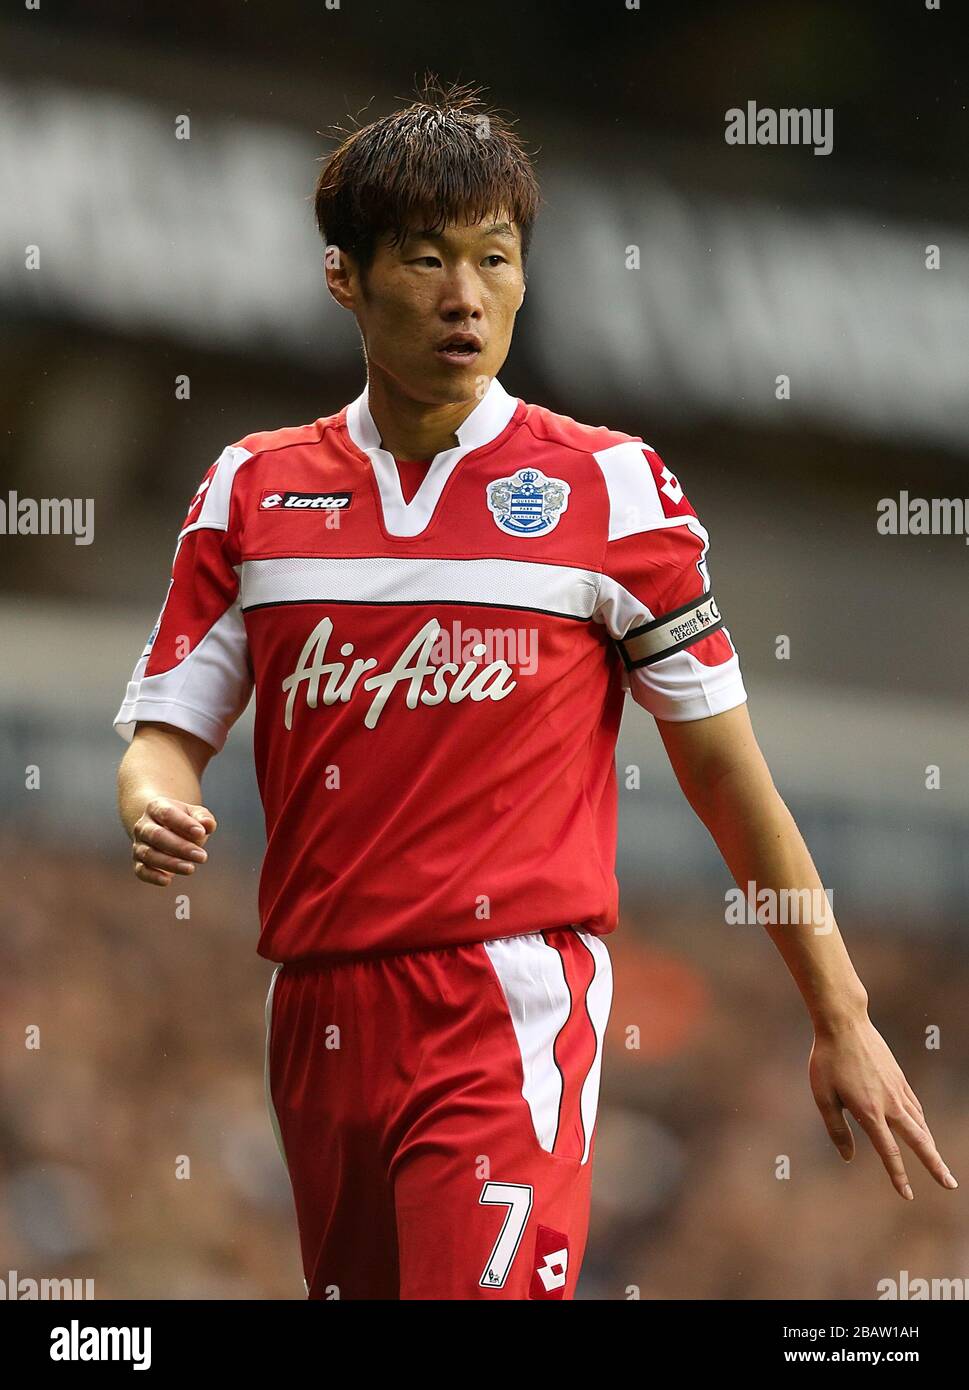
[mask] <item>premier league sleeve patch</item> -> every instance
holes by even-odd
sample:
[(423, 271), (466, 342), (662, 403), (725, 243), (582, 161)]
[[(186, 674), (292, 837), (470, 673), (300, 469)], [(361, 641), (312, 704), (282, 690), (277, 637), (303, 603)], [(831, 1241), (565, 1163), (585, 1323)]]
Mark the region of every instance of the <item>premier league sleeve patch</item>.
[(509, 535), (527, 537), (546, 534), (553, 530), (566, 510), (571, 489), (563, 480), (546, 477), (539, 469), (523, 468), (512, 476), (495, 480), (487, 485), (487, 504), (499, 529)]
[(722, 629), (725, 623), (712, 593), (708, 592), (699, 598), (658, 619), (630, 630), (616, 644), (628, 671), (651, 665)]
[(166, 592), (166, 597), (154, 626), (148, 637), (146, 644), (141, 654), (142, 659), (149, 657), (160, 629), (165, 609), (167, 605), (169, 595), (173, 586), (174, 580), (170, 578), (168, 584), (168, 588)]

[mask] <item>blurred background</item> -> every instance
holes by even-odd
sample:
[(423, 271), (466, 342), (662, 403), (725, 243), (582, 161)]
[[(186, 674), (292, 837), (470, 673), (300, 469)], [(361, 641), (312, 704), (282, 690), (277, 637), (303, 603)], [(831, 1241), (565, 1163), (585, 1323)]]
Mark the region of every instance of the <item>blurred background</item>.
[[(9, 10), (0, 24), (0, 496), (92, 498), (95, 537), (0, 535), (0, 1275), (94, 1278), (97, 1298), (303, 1298), (291, 1197), (263, 1104), (263, 1004), (271, 970), (254, 952), (262, 820), (250, 764), (250, 710), (207, 775), (205, 795), (221, 821), (212, 861), (192, 885), (190, 921), (176, 920), (173, 898), (136, 883), (114, 807), (114, 775), (123, 747), (110, 725), (164, 595), (177, 531), (198, 481), (224, 446), (252, 431), (305, 423), (336, 411), (363, 388), (363, 362), (353, 322), (327, 297), (310, 203), (318, 159), (333, 147), (332, 126), (363, 123), (406, 102), (421, 71), (488, 85), (492, 103), (516, 114), (546, 194), (504, 387), (570, 416), (642, 435), (676, 473), (712, 535), (711, 573), (744, 669), (753, 722), (779, 787), (809, 842), (882, 1030), (917, 1093), (962, 1193), (943, 1194), (910, 1155), (916, 1202), (900, 1202), (866, 1140), (850, 1167), (832, 1149), (807, 1085), (810, 1028), (796, 990), (762, 928), (725, 923), (726, 870), (674, 783), (651, 719), (631, 705), (620, 745), (622, 927), (610, 938), (616, 981), (583, 1298), (869, 1299), (883, 1278), (969, 1278), (968, 1048), (969, 664), (966, 534), (883, 535), (875, 527), (882, 498), (969, 499), (969, 207), (964, 36), (957, 5), (783, 2), (653, 5), (384, 3), (226, 0), (145, 8), (103, 1)], [(747, 105), (832, 109), (834, 149), (726, 144), (724, 113)]]

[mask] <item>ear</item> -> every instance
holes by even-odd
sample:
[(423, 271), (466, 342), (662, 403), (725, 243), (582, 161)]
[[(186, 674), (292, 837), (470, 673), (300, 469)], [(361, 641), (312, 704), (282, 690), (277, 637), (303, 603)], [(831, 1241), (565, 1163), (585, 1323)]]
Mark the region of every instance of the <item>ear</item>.
[(354, 303), (353, 281), (350, 260), (338, 246), (327, 246), (323, 259), (325, 278), (329, 292), (339, 305), (352, 311)]

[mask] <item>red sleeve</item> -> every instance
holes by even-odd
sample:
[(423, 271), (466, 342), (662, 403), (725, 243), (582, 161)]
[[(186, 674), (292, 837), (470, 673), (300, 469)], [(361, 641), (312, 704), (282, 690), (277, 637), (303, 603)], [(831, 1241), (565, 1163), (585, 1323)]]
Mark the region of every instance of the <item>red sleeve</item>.
[(201, 737), (219, 752), (231, 727), (248, 703), (253, 686), (245, 627), (240, 607), (238, 578), (232, 562), (230, 528), (232, 490), (236, 472), (250, 455), (242, 448), (232, 447), (208, 470), (192, 500), (177, 543), (168, 593), (157, 622), (136, 666), (114, 724), (121, 736), (130, 741), (138, 721), (166, 722)]
[(659, 719), (686, 721), (719, 713), (747, 700), (737, 655), (714, 595), (707, 562), (709, 537), (684, 492), (680, 482), (653, 449), (637, 440), (615, 446), (597, 455), (609, 496), (609, 530), (604, 553), (598, 612), (622, 656), (634, 699)]

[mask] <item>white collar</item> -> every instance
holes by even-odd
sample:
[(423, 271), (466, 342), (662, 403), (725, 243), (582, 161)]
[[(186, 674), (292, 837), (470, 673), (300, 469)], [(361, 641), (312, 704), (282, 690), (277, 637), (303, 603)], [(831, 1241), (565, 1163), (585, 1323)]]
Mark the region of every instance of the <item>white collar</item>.
[(347, 408), (346, 419), (347, 430), (354, 445), (370, 458), (381, 499), (385, 528), (391, 535), (412, 536), (420, 534), (428, 524), (445, 485), (457, 465), (465, 455), (491, 442), (506, 428), (519, 403), (494, 377), (481, 400), (456, 430), (458, 445), (437, 454), (431, 462), (426, 475), (410, 503), (404, 503), (397, 467), (392, 455), (381, 447), (381, 438), (369, 408), (369, 384)]

